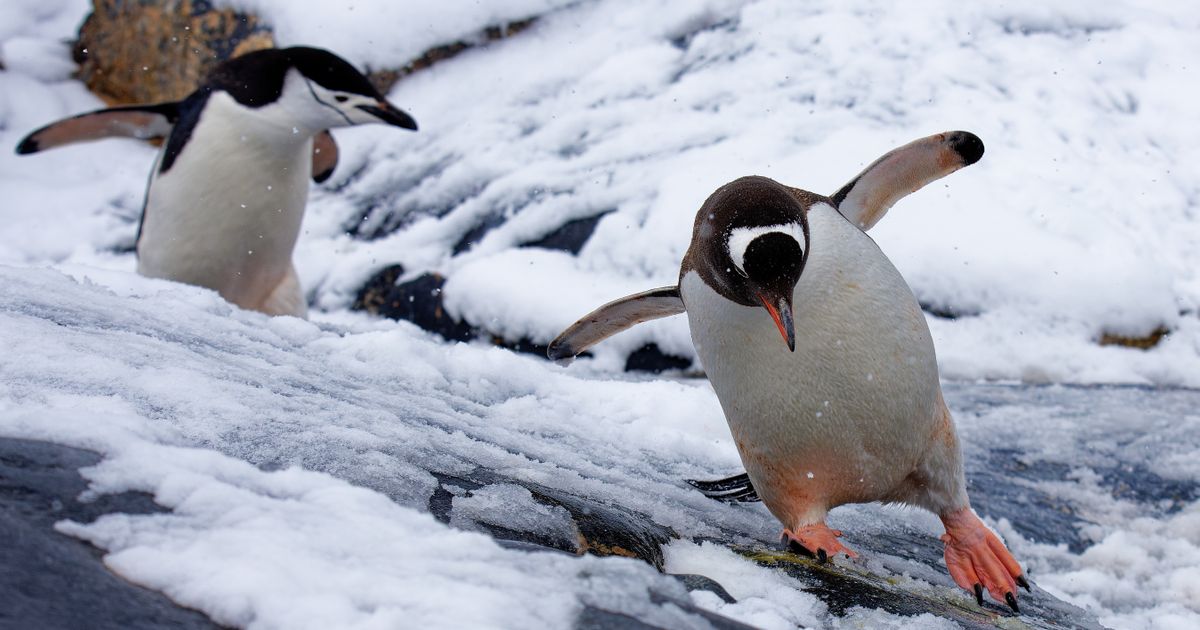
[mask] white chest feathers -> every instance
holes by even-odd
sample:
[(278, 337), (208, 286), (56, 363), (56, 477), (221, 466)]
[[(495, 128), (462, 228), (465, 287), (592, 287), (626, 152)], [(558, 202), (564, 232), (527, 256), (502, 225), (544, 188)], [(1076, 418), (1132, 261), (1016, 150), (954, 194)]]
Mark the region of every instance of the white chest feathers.
[(783, 474), (870, 477), (881, 492), (909, 472), (921, 456), (934, 427), (940, 387), (932, 341), (919, 306), (906, 283), (872, 240), (826, 204), (814, 204), (808, 216), (810, 228), (809, 257), (794, 293), (796, 350), (790, 353), (766, 309), (739, 305), (717, 294), (693, 271), (681, 281), (681, 294), (687, 310), (693, 340), (752, 478), (761, 476), (763, 465), (798, 467)]
[[(311, 135), (291, 127), (272, 123), (262, 112), (246, 109), (223, 92), (213, 93), (191, 136), (167, 172), (159, 176), (157, 162), (149, 189), (138, 247), (140, 273), (212, 288), (237, 305), (260, 309), (283, 284), (297, 292), (291, 259), (306, 205), (311, 167)], [(282, 312), (303, 313), (303, 301)], [(289, 295), (290, 302), (299, 298)]]

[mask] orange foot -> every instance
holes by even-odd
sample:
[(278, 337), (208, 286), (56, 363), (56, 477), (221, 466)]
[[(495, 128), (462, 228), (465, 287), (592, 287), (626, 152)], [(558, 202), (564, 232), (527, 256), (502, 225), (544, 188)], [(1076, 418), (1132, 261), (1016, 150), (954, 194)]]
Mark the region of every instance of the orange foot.
[(947, 532), (941, 538), (945, 545), (945, 559), (950, 575), (959, 586), (974, 593), (979, 605), (983, 604), (982, 592), (984, 587), (995, 601), (1004, 601), (1015, 612), (1020, 613), (1015, 593), (1017, 585), (1030, 590), (1029, 584), (1022, 574), (1020, 566), (1000, 540), (982, 522), (969, 507), (940, 516)]
[(781, 540), (786, 545), (790, 551), (810, 557), (815, 557), (822, 563), (826, 562), (829, 557), (843, 553), (852, 558), (857, 557), (857, 553), (841, 544), (837, 538), (843, 535), (841, 531), (831, 529), (823, 523), (805, 525), (794, 530), (784, 529)]

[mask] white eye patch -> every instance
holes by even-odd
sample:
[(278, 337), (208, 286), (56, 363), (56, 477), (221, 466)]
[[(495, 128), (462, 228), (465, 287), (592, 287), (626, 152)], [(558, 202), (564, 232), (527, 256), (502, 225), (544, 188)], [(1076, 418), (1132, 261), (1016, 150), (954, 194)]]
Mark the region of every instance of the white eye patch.
[(727, 241), (727, 248), (731, 259), (740, 274), (745, 276), (744, 265), (744, 259), (746, 250), (752, 241), (761, 236), (774, 232), (779, 232), (792, 237), (803, 251), (805, 241), (802, 227), (800, 223), (789, 223), (775, 225), (738, 228), (731, 231)]

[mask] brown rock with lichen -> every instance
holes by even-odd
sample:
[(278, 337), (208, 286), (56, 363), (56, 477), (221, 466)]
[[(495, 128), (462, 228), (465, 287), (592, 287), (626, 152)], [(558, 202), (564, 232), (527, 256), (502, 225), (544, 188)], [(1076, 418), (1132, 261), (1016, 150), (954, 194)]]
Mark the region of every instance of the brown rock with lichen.
[(80, 65), (79, 75), (91, 90), (110, 104), (140, 103), (179, 100), (194, 90), (205, 75), (219, 62), (255, 50), (274, 47), (272, 30), (252, 15), (241, 14), (229, 9), (215, 9), (208, 0), (93, 0), (93, 11), (81, 27), (75, 56)]

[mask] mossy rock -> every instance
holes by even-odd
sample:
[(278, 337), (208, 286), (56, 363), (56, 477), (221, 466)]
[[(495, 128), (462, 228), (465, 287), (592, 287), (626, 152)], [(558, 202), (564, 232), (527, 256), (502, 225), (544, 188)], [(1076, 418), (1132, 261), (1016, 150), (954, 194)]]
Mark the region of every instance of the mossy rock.
[(217, 9), (207, 0), (93, 0), (93, 11), (81, 27), (75, 50), (77, 60), (80, 64), (79, 75), (91, 91), (111, 104), (158, 102), (178, 100), (191, 93), (214, 66), (224, 60), (249, 52), (275, 46), (272, 30), (255, 16), (228, 9)]

